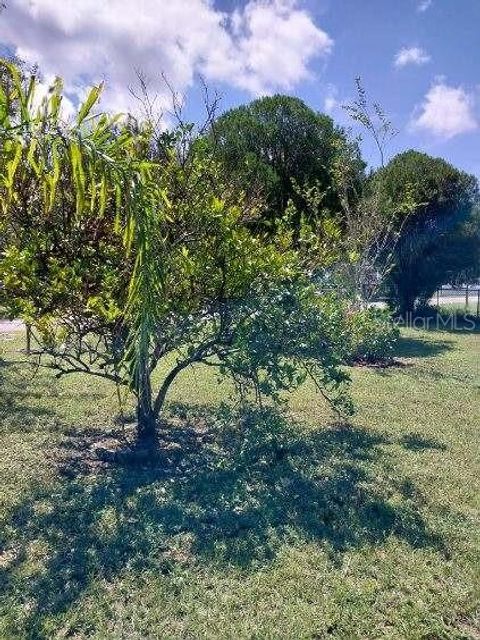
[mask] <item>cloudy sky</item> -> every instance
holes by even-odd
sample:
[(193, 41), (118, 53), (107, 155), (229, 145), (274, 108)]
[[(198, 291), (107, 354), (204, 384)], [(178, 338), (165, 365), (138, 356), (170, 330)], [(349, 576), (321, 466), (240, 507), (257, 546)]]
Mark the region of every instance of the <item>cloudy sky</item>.
[[(164, 73), (173, 87), (187, 96), (191, 118), (199, 118), (201, 107), (200, 76), (222, 95), (223, 110), (257, 96), (277, 92), (299, 95), (316, 110), (328, 111), (341, 124), (348, 122), (340, 105), (354, 98), (354, 77), (360, 76), (371, 97), (380, 102), (400, 132), (389, 152), (414, 147), (444, 157), (480, 177), (480, 0), (6, 0), (7, 8), (0, 15), (0, 54), (16, 52), (25, 61), (38, 65), (47, 83), (56, 73), (63, 77), (72, 103), (81, 98), (89, 83), (105, 79), (108, 87), (103, 99), (103, 107), (114, 110), (136, 109), (136, 102), (128, 88), (135, 85), (136, 72), (141, 71), (158, 95), (159, 108), (169, 102), (160, 76)], [(364, 150), (373, 164), (377, 160), (368, 143)]]

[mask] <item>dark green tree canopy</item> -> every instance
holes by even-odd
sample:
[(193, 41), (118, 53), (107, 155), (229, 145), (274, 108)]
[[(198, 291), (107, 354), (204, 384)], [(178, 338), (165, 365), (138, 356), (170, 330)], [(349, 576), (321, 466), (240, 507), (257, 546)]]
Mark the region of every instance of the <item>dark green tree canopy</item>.
[(397, 155), (382, 169), (376, 174), (376, 180), (381, 183), (385, 204), (402, 200), (407, 190), (417, 204), (414, 212), (410, 219), (412, 224), (416, 225), (421, 221), (428, 222), (431, 226), (440, 225), (442, 218), (447, 217), (452, 221), (469, 213), (478, 196), (478, 182), (476, 178), (458, 169), (441, 158), (432, 157), (427, 154), (414, 150), (408, 150)]
[(475, 177), (456, 168), (444, 160), (413, 150), (409, 150), (394, 157), (387, 166), (379, 171), (374, 178), (381, 194), (382, 207), (387, 212), (394, 210), (396, 203), (403, 201), (408, 193), (410, 200), (415, 203), (414, 209), (405, 220), (397, 213), (402, 229), (395, 251), (395, 265), (389, 277), (388, 288), (392, 300), (401, 311), (412, 311), (416, 301), (424, 302), (429, 299), (437, 287), (454, 277), (456, 273), (473, 266), (478, 258), (476, 254), (477, 241), (479, 230), (472, 217), (479, 195), (478, 181)]
[[(305, 213), (307, 209), (297, 188), (317, 184), (324, 195), (321, 206), (334, 212), (339, 209), (338, 195), (333, 185), (331, 175), (334, 162), (342, 145), (347, 145), (346, 133), (334, 124), (333, 120), (328, 116), (314, 111), (298, 98), (284, 95), (275, 95), (270, 97), (265, 97), (226, 112), (215, 122), (211, 136), (218, 157), (228, 171), (236, 175), (247, 192), (260, 191), (267, 198), (268, 206), (266, 217), (269, 221), (277, 219), (285, 212), (288, 203), (291, 199), (300, 213)], [(364, 166), (357, 145), (350, 145), (351, 153), (355, 154), (355, 166), (360, 180), (363, 175)]]

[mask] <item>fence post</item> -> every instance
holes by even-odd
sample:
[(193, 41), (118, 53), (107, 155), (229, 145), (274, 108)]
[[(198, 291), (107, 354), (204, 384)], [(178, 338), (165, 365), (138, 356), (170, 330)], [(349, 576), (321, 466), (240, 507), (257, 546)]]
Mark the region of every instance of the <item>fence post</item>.
[(31, 355), (31, 325), (27, 323), (26, 326), (26, 351), (27, 355)]
[(469, 286), (467, 283), (466, 290), (466, 305), (465, 303), (466, 309), (466, 313), (468, 313), (469, 309)]
[(477, 291), (477, 318), (480, 317), (480, 287)]

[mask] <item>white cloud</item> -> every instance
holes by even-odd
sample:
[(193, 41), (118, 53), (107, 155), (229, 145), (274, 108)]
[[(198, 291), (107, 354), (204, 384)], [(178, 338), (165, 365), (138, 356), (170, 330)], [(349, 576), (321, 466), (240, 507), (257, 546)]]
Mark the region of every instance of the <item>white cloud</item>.
[(241, 8), (229, 13), (215, 9), (212, 0), (137, 0), (133, 2), (118, 0), (10, 0), (0, 22), (0, 42), (14, 47), (19, 57), (32, 64), (37, 63), (46, 76), (58, 74), (64, 78), (68, 91), (75, 97), (81, 96), (87, 84), (107, 79), (107, 88), (103, 103), (106, 108), (117, 110), (134, 109), (137, 105), (128, 88), (135, 84), (136, 71), (141, 70), (150, 83), (151, 89), (160, 92), (159, 105), (167, 105), (167, 96), (161, 81), (162, 71), (177, 90), (183, 91), (193, 84), (196, 72), (202, 74), (208, 82), (224, 82), (256, 95), (290, 89), (310, 75), (310, 64), (315, 56), (328, 54), (334, 44), (329, 35), (314, 23), (309, 13), (300, 7), (297, 0), (250, 0)]
[(401, 68), (410, 64), (420, 65), (428, 63), (431, 59), (430, 55), (427, 54), (423, 48), (417, 47), (411, 47), (409, 48), (405, 47), (399, 50), (395, 56), (394, 63), (394, 67)]
[[(42, 80), (37, 83), (35, 87), (32, 101), (32, 105), (34, 110), (41, 107), (43, 100), (49, 97), (50, 91), (55, 81), (55, 75), (47, 75), (42, 78)], [(60, 113), (63, 118), (67, 120), (75, 115), (76, 111), (75, 106), (68, 96), (64, 94), (61, 101)]]
[(438, 81), (427, 93), (423, 103), (414, 115), (411, 124), (411, 129), (427, 131), (442, 139), (449, 139), (457, 135), (477, 129), (479, 125), (474, 113), (474, 101), (473, 96), (460, 87), (452, 87), (447, 85), (442, 81)]
[(324, 101), (324, 110), (329, 114), (330, 114), (337, 108), (338, 104), (337, 99), (333, 96), (327, 96)]
[(338, 98), (338, 91), (337, 87), (333, 85), (329, 85), (327, 88), (327, 92), (324, 101), (324, 111), (329, 114), (332, 114), (340, 105)]
[(417, 11), (421, 12), (422, 13), (426, 11), (432, 6), (433, 2), (433, 0), (422, 0), (418, 3), (417, 7)]

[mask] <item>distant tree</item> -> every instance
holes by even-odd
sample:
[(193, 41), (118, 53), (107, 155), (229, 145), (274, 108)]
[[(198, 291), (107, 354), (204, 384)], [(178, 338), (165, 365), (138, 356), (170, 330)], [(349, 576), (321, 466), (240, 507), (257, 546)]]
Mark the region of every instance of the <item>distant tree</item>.
[(359, 182), (356, 155), (359, 143), (364, 133), (373, 142), (378, 152), (380, 166), (384, 164), (387, 146), (397, 133), (380, 105), (370, 100), (360, 78), (356, 78), (357, 97), (353, 102), (342, 106), (355, 124), (360, 126), (361, 134), (355, 139), (348, 130), (346, 138), (337, 141), (337, 153), (330, 169), (332, 182), (340, 204), (340, 214), (334, 219), (339, 228), (337, 258), (329, 277), (341, 291), (351, 307), (368, 307), (370, 302), (378, 293), (393, 264), (393, 251), (401, 231), (401, 225), (395, 220), (399, 213), (404, 221), (413, 206), (408, 191), (386, 211), (382, 199), (378, 181), (373, 180), (371, 174)]
[[(235, 175), (247, 193), (262, 193), (267, 199), (267, 208), (262, 222), (270, 226), (282, 217), (290, 200), (294, 203), (297, 214), (292, 222), (297, 224), (301, 215), (309, 217), (315, 215), (302, 196), (303, 190), (314, 185), (322, 196), (318, 206), (319, 210), (339, 211), (339, 197), (331, 178), (331, 170), (337, 156), (340, 144), (346, 142), (345, 132), (334, 124), (333, 120), (328, 116), (314, 111), (298, 98), (284, 95), (276, 95), (258, 99), (250, 103), (228, 111), (214, 122), (210, 139), (216, 154), (229, 173)], [(357, 180), (362, 181), (364, 166), (357, 145), (349, 145)]]
[[(471, 215), (462, 227), (458, 240), (458, 250), (455, 250), (449, 258), (448, 262), (450, 269), (445, 282), (457, 286), (470, 285), (480, 281), (480, 206), (477, 205), (472, 211)], [(468, 261), (465, 260), (465, 255), (469, 257)], [(446, 249), (447, 253), (451, 247), (447, 247)]]
[(389, 119), (381, 105), (377, 102), (371, 102), (359, 76), (355, 81), (357, 94), (356, 98), (352, 103), (343, 105), (343, 107), (353, 121), (360, 125), (364, 131), (368, 133), (378, 152), (381, 168), (385, 165), (386, 152), (388, 145), (398, 133)]
[(377, 172), (374, 180), (381, 196), (381, 206), (388, 216), (394, 211), (396, 203), (404, 199), (406, 192), (415, 204), (407, 219), (403, 220), (402, 215), (397, 214), (397, 224), (402, 225), (401, 233), (394, 250), (394, 265), (389, 274), (387, 281), (388, 297), (401, 313), (412, 312), (416, 303), (427, 301), (438, 287), (465, 269), (472, 267), (477, 259), (477, 246), (475, 238), (478, 231), (473, 219), (474, 207), (478, 199), (478, 182), (475, 177), (457, 169), (442, 159), (432, 157), (414, 150), (410, 150), (395, 156), (386, 167)]

